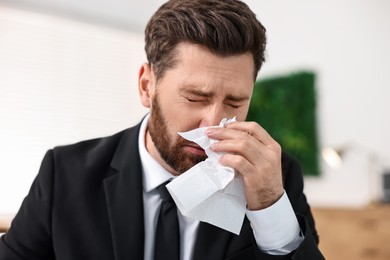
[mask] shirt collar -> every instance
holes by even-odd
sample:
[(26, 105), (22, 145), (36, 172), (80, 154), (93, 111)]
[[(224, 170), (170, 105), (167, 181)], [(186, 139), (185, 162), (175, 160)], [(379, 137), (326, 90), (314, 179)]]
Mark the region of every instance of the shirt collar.
[(138, 141), (140, 157), (141, 159), (143, 175), (143, 188), (145, 193), (149, 192), (156, 188), (163, 183), (175, 177), (170, 173), (157, 162), (149, 153), (146, 148), (145, 143), (145, 138), (147, 127), (148, 122), (151, 114), (147, 114), (143, 120), (141, 124)]

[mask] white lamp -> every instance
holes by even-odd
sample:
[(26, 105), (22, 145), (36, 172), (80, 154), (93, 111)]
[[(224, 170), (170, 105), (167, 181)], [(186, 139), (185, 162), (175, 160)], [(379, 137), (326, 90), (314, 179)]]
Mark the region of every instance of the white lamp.
[(372, 202), (377, 202), (381, 200), (383, 196), (380, 192), (381, 184), (382, 180), (381, 180), (383, 168), (379, 163), (379, 156), (371, 150), (364, 147), (355, 143), (350, 143), (337, 147), (326, 147), (322, 149), (321, 153), (324, 160), (331, 168), (335, 169), (339, 169), (345, 160), (346, 154), (353, 151), (357, 152), (361, 154), (368, 160), (370, 169), (369, 170), (369, 184), (370, 194)]
[(327, 164), (333, 168), (336, 169), (340, 168), (340, 167), (342, 163), (342, 154), (343, 152), (332, 147), (326, 147), (321, 150), (322, 156)]

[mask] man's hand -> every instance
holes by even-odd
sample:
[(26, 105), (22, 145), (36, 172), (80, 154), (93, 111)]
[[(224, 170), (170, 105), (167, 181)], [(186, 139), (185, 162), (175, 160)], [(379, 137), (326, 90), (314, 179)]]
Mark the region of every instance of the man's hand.
[(212, 151), (227, 153), (220, 158), (220, 163), (225, 166), (231, 167), (241, 174), (244, 180), (245, 192), (249, 210), (258, 210), (266, 208), (275, 203), (283, 194), (283, 186), (281, 164), (281, 147), (261, 126), (254, 122), (236, 122), (227, 124), (225, 128), (210, 128), (206, 130), (206, 134), (211, 138), (216, 139), (221, 141), (212, 146)]

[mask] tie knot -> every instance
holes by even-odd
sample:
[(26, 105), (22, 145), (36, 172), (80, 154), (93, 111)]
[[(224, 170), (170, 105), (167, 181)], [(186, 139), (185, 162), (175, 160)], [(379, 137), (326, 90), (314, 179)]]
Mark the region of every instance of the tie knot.
[(163, 201), (170, 202), (174, 202), (169, 192), (166, 187), (166, 185), (170, 182), (168, 181), (158, 186), (157, 189)]

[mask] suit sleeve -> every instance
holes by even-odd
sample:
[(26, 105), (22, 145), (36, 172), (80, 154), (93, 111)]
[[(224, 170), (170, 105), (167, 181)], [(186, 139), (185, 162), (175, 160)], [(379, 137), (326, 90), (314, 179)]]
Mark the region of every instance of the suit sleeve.
[(51, 217), (53, 182), (54, 171), (53, 152), (49, 150), (46, 154), (41, 165), (38, 175), (34, 181), (28, 194), (24, 200), (19, 211), (15, 217), (8, 232), (0, 238), (0, 260), (19, 260), (23, 259), (34, 260), (44, 260), (55, 259), (53, 250), (51, 234)]

